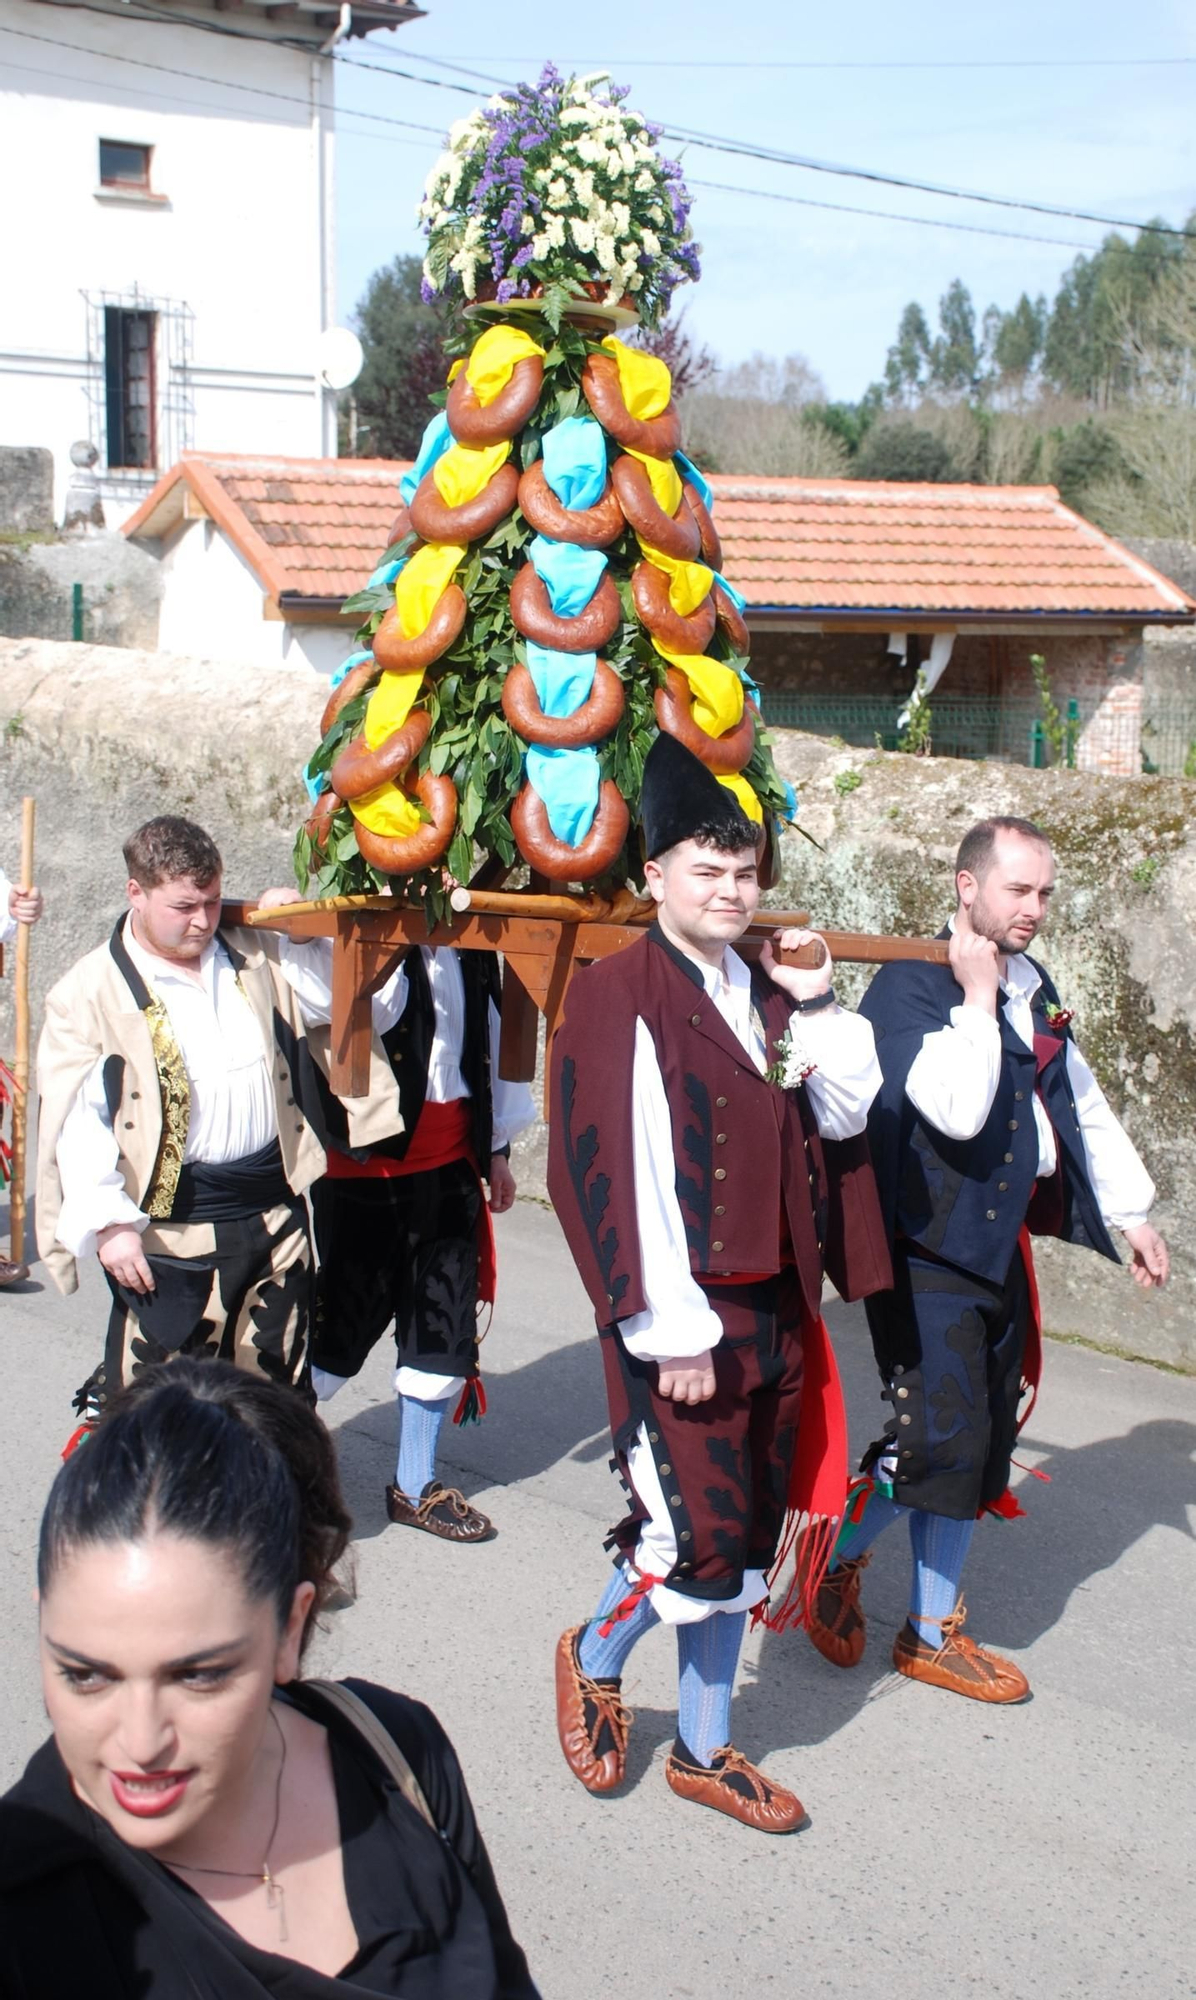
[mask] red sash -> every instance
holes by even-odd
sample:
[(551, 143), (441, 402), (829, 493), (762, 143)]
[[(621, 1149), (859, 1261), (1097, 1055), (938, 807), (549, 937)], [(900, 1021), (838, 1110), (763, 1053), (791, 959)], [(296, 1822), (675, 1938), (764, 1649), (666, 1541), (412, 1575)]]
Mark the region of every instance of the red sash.
[[(468, 1161), (482, 1182), (472, 1140), (472, 1108), (470, 1099), (458, 1099), (445, 1103), (425, 1101), (402, 1159), (376, 1153), (360, 1160), (335, 1150), (327, 1154), (327, 1174), (332, 1179), (396, 1178), (427, 1172), (461, 1159)], [(478, 1226), (478, 1299), (492, 1306), (496, 1295), (496, 1251), (491, 1213), (483, 1190)]]

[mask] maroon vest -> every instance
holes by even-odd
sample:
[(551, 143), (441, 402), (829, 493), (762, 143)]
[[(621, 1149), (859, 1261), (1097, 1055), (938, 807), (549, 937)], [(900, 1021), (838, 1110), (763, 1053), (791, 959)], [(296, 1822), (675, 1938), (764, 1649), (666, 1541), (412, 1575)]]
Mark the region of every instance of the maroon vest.
[[(884, 1231), (864, 1139), (824, 1144), (804, 1087), (785, 1092), (762, 1077), (706, 992), (696, 967), (655, 929), (627, 949), (574, 975), (553, 1049), (548, 1185), (551, 1197), (601, 1326), (645, 1310), (633, 1172), (632, 1085), (636, 1018), (643, 1018), (652, 1036), (670, 1110), (676, 1185), (694, 1275), (773, 1274), (786, 1254), (796, 1261), (806, 1308), (818, 1312), (824, 1266), (844, 1297), (859, 1297), (892, 1283)], [(791, 1002), (766, 975), (753, 971), (753, 997), (764, 1027), (770, 1065), (791, 1015)]]

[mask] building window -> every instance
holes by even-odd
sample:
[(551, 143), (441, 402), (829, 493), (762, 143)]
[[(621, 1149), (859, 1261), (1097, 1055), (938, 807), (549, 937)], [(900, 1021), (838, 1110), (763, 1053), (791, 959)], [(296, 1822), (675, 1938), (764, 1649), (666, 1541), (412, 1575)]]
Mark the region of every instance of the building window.
[(146, 145), (102, 139), (99, 143), (100, 159), (100, 183), (102, 187), (146, 192), (150, 191), (150, 172), (152, 148)]
[(156, 312), (108, 307), (104, 309), (104, 369), (106, 410), (107, 467), (153, 469), (157, 463), (155, 407), (155, 341), (157, 316)]

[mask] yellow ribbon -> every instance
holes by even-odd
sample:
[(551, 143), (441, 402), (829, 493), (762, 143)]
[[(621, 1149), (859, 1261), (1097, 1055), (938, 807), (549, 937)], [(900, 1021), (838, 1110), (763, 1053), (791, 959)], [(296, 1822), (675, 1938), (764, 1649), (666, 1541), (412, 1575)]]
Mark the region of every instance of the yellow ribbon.
[(413, 639), (424, 631), (439, 599), (468, 551), (466, 545), (451, 543), (430, 543), (416, 551), (396, 580), (395, 595), (400, 630), (404, 638)]
[(688, 655), (672, 652), (654, 638), (653, 644), (658, 654), (687, 677), (693, 700), (693, 719), (707, 735), (719, 736), (738, 725), (744, 711), (744, 688), (739, 676), (726, 665), (705, 655)]
[(433, 468), (433, 481), (442, 499), (448, 507), (460, 506), (473, 499), (486, 487), (496, 471), (505, 463), (511, 452), (511, 440), (504, 440), (491, 445), (476, 447), (455, 443), (436, 462)]
[(758, 824), (763, 825), (763, 810), (759, 800), (751, 785), (741, 774), (719, 775), (719, 782), (732, 792), (737, 802), (748, 817)]
[(365, 712), (363, 731), (365, 741), (370, 751), (375, 750), (405, 723), (424, 679), (423, 668), (404, 672), (385, 671), (371, 696)]
[(407, 838), (424, 823), (417, 805), (392, 783), (388, 782), (350, 802), (352, 812), (371, 832), (386, 838)]
[(672, 459), (663, 459), (624, 447), (628, 454), (641, 463), (647, 472), (654, 498), (663, 511), (671, 518), (675, 515), (683, 497), (682, 483)]
[(495, 400), (508, 383), (518, 363), (533, 356), (543, 357), (546, 351), (522, 329), (511, 325), (501, 324), (492, 327), (482, 334), (472, 348), (466, 367), (467, 378), (479, 403), (484, 407)]
[(612, 334), (603, 340), (602, 347), (615, 360), (623, 400), (630, 414), (638, 420), (648, 420), (661, 414), (669, 404), (672, 394), (671, 376), (667, 365), (660, 359), (640, 350), (628, 348)]
[(713, 573), (707, 565), (673, 558), (650, 546), (637, 536), (642, 550), (646, 558), (669, 577), (669, 600), (674, 611), (683, 616), (690, 616), (705, 600), (713, 586)]

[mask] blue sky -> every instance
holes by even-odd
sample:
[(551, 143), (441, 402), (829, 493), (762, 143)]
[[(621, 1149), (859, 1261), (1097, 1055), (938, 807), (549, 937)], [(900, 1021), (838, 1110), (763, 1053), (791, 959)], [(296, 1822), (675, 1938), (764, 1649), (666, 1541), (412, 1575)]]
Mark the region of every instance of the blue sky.
[[(426, 20), (346, 46), (355, 62), (380, 62), (488, 94), (490, 87), (412, 59), (423, 54), (510, 80), (534, 76), (545, 58), (581, 73), (603, 66), (632, 87), (632, 103), (653, 119), (858, 167), (1138, 221), (1159, 215), (1178, 223), (1196, 206), (1196, 7), (1148, 0), (1131, 9), (1103, 0), (1005, 0), (1001, 8), (930, 4), (903, 11), (868, 0), (815, 10), (786, 0), (750, 0), (738, 9), (709, 0), (606, 0), (592, 10), (540, 0), (500, 7), (477, 0), (429, 0)], [(729, 363), (753, 353), (805, 353), (835, 397), (854, 398), (879, 374), (903, 304), (918, 297), (931, 313), (953, 276), (968, 283), (978, 307), (1012, 305), (1023, 288), (1049, 295), (1076, 253), (1099, 245), (1100, 225), (983, 206), (706, 151), (676, 147), (691, 179), (886, 212), (881, 219), (697, 187), (693, 222), (704, 251), (704, 279), (681, 293), (691, 329)], [(471, 96), (342, 65), (337, 72), (339, 112), (364, 111), (434, 129), (418, 132), (342, 115), (338, 151), (338, 255), (340, 315), (349, 315), (370, 273), (398, 252), (421, 249), (413, 212), (445, 126), (470, 108)], [(1053, 241), (1020, 241), (892, 220), (897, 213)], [(785, 65), (886, 63), (886, 68), (789, 67)]]

